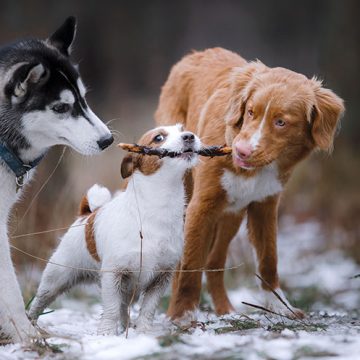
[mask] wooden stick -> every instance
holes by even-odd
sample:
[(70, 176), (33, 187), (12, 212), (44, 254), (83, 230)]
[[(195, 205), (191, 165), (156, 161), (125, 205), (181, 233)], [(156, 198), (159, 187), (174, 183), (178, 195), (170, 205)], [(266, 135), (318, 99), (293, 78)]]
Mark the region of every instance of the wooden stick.
[[(117, 145), (125, 151), (147, 155), (153, 155), (157, 156), (161, 158), (166, 157), (172, 157), (170, 158), (177, 157), (183, 153), (190, 152), (194, 151), (189, 150), (182, 152), (178, 152), (172, 151), (162, 148), (156, 148), (135, 144), (121, 143)], [(219, 156), (223, 156), (231, 154), (233, 148), (226, 146), (206, 146), (197, 151), (193, 152), (203, 156), (212, 157)]]

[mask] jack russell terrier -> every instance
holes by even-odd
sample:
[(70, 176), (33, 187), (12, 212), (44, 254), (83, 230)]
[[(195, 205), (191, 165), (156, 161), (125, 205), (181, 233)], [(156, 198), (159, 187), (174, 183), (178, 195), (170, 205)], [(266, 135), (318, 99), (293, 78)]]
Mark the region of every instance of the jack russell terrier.
[[(124, 178), (129, 177), (126, 189), (113, 197), (107, 189), (98, 185), (93, 186), (81, 202), (79, 217), (64, 236), (43, 273), (40, 285), (29, 312), (30, 319), (36, 320), (42, 311), (62, 293), (80, 282), (100, 280), (103, 309), (102, 318), (98, 330), (99, 334), (118, 334), (118, 324), (123, 331), (128, 321), (128, 309), (132, 297), (143, 295), (140, 313), (135, 325), (138, 331), (147, 330), (151, 325), (158, 304), (171, 279), (171, 271), (176, 268), (183, 252), (183, 224), (185, 205), (185, 193), (183, 179), (186, 171), (196, 165), (198, 157), (196, 151), (200, 150), (201, 142), (192, 132), (184, 132), (181, 125), (159, 127), (151, 130), (141, 137), (138, 144), (178, 152), (179, 156), (162, 158), (138, 154), (129, 154), (122, 160), (121, 173)], [(54, 264), (63, 264), (66, 268)]]

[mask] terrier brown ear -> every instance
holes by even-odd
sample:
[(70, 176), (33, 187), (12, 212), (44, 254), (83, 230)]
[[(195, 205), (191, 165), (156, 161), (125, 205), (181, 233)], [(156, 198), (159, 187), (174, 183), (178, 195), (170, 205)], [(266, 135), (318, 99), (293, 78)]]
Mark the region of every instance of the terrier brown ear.
[(136, 155), (132, 154), (127, 154), (123, 159), (121, 165), (121, 177), (125, 179), (132, 175), (136, 168), (137, 158), (136, 160)]

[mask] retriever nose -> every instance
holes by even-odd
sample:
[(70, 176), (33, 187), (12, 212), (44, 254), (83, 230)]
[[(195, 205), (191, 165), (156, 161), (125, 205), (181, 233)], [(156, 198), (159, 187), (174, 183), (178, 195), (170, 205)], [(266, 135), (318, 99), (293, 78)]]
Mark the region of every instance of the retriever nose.
[(242, 159), (244, 159), (244, 160), (249, 158), (253, 151), (253, 149), (251, 145), (243, 141), (238, 141), (235, 145), (236, 154)]
[(187, 133), (183, 133), (182, 136), (183, 142), (187, 144), (192, 144), (194, 142), (195, 138), (194, 134), (190, 132), (185, 132)]
[(105, 136), (100, 139), (97, 143), (100, 149), (103, 150), (105, 149), (113, 143), (114, 139), (112, 135), (108, 135), (110, 136)]

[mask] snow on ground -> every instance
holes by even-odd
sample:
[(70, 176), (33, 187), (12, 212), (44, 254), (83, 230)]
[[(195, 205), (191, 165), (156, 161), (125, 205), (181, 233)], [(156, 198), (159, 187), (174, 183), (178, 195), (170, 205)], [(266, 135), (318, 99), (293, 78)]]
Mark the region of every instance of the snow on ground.
[[(64, 296), (57, 303), (57, 310), (40, 318), (39, 325), (51, 334), (46, 347), (19, 345), (9, 345), (0, 347), (0, 360), (35, 359), (41, 358), (52, 359), (114, 360), (127, 359), (241, 359), (249, 360), (272, 359), (282, 360), (299, 359), (360, 359), (360, 278), (350, 278), (360, 273), (360, 267), (338, 250), (324, 251), (326, 242), (321, 233), (320, 228), (316, 223), (294, 224), (291, 219), (284, 219), (279, 236), (279, 270), (282, 281), (289, 297), (299, 306), (308, 311), (308, 318), (303, 321), (293, 321), (267, 314), (256, 312), (242, 304), (242, 300), (257, 304), (257, 293), (254, 278), (246, 279), (243, 286), (230, 291), (229, 295), (237, 310), (237, 314), (218, 318), (212, 312), (204, 311), (199, 312), (198, 322), (188, 329), (180, 329), (167, 320), (162, 309), (157, 316), (152, 331), (146, 334), (138, 334), (131, 328), (127, 339), (124, 334), (117, 337), (111, 336), (105, 337), (96, 335), (96, 329), (101, 312), (100, 303), (94, 303), (94, 288), (87, 289), (81, 296)], [(250, 249), (243, 246), (243, 260), (251, 255)], [(131, 315), (136, 316), (138, 310), (136, 306)], [(233, 245), (241, 239), (240, 235)]]

